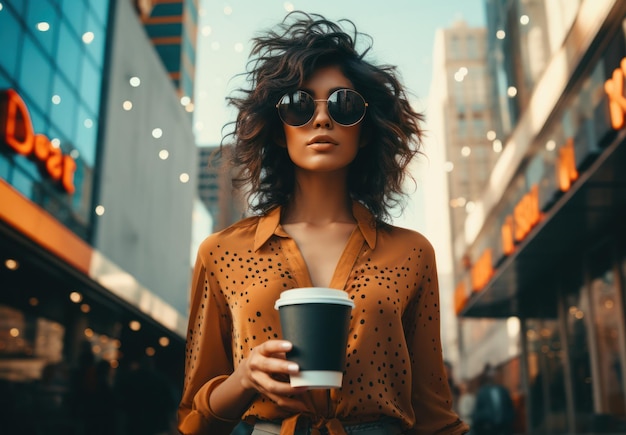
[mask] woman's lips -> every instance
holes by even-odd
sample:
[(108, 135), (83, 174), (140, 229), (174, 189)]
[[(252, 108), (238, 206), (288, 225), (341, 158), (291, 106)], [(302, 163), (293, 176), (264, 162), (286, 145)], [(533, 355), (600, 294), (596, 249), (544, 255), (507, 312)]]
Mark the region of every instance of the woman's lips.
[(311, 139), (311, 140), (306, 144), (310, 146), (319, 145), (331, 145), (333, 146), (338, 144), (329, 136), (323, 135), (320, 136), (317, 136)]

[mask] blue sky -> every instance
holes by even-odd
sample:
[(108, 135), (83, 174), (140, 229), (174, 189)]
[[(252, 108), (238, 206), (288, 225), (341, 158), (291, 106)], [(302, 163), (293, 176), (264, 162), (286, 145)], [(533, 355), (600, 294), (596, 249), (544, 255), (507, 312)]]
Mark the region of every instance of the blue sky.
[(200, 0), (200, 20), (198, 28), (194, 129), (198, 145), (213, 145), (219, 142), (223, 125), (235, 116), (226, 106), (225, 97), (239, 84), (233, 76), (244, 71), (250, 46), (249, 41), (256, 33), (276, 24), (284, 17), (288, 10), (297, 9), (321, 14), (330, 19), (348, 18), (354, 22), (359, 30), (373, 37), (372, 59), (379, 63), (396, 65), (403, 81), (412, 94), (420, 100), (426, 100), (431, 79), (431, 58), (435, 33), (438, 28), (448, 27), (461, 18), (471, 26), (484, 26), (484, 0), (318, 0), (314, 1), (254, 0)]

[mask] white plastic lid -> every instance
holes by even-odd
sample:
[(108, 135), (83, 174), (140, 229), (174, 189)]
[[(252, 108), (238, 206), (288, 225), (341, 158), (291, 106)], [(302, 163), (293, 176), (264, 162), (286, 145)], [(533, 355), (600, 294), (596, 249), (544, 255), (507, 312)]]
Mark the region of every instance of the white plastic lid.
[(345, 305), (354, 308), (355, 304), (348, 296), (348, 295), (345, 291), (333, 289), (316, 287), (311, 287), (307, 288), (301, 288), (284, 291), (282, 292), (280, 297), (275, 303), (275, 309), (278, 309), (282, 306), (289, 305), (313, 303), (320, 303)]

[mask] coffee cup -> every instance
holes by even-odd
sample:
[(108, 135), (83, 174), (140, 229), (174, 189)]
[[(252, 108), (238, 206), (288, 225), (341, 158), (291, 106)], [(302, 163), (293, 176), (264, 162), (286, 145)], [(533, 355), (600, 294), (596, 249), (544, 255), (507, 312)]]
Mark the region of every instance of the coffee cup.
[(341, 388), (346, 359), (346, 351), (351, 311), (354, 307), (354, 303), (345, 291), (318, 287), (308, 287), (289, 290), (282, 292), (279, 299), (275, 302), (275, 307), (279, 312), (283, 338), (291, 342), (293, 347), (287, 354), (287, 359), (298, 364), (300, 369), (298, 373), (290, 375), (290, 384), (294, 387), (306, 386), (311, 389)]

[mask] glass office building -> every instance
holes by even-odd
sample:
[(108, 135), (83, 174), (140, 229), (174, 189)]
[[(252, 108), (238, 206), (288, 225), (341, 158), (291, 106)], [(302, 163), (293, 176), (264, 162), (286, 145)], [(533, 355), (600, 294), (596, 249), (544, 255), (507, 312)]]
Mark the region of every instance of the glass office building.
[[(42, 146), (58, 149), (72, 160), (75, 166), (72, 183), (76, 191), (70, 196), (42, 166), (44, 159), (36, 157), (32, 145), (24, 144), (22, 152), (4, 148), (0, 156), (0, 176), (26, 197), (37, 203), (83, 239), (88, 240), (91, 228), (93, 171), (96, 160), (100, 114), (102, 79), (105, 57), (109, 3), (105, 0), (96, 2), (43, 0), (36, 2), (2, 2), (0, 12), (0, 44), (3, 48), (0, 58), (0, 85), (4, 100), (21, 101), (18, 117), (23, 123), (25, 141), (34, 141), (35, 135), (45, 136), (47, 144)], [(18, 94), (11, 99), (5, 92), (11, 90)]]
[[(167, 378), (174, 395), (182, 382), (187, 296), (191, 270), (189, 254), (197, 156), (189, 112), (181, 104), (172, 82), (144, 29), (133, 2), (124, 0), (0, 0), (0, 229), (0, 392), (0, 417), (3, 434), (43, 433), (52, 434), (91, 433), (85, 413), (77, 413), (81, 399), (76, 374), (92, 373), (111, 388), (140, 363), (147, 363)], [(123, 424), (124, 418), (101, 414), (101, 421)], [(117, 434), (122, 426), (106, 429)]]

